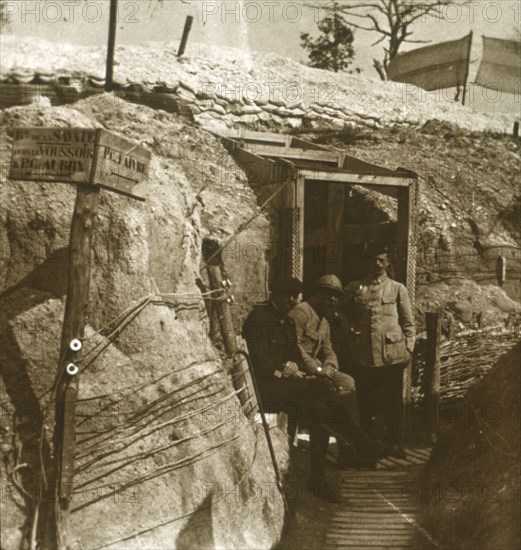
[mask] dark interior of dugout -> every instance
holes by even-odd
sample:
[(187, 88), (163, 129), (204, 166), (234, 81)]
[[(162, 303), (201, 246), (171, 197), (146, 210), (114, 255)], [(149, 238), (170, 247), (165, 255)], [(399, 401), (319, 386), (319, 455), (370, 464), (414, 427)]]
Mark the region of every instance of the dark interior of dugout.
[[(338, 276), (344, 285), (365, 275), (367, 268), (367, 248), (373, 245), (388, 245), (391, 255), (391, 263), (388, 274), (406, 284), (405, 277), (398, 277), (394, 268), (395, 262), (402, 263), (400, 251), (402, 247), (398, 233), (398, 200), (390, 199), (378, 193), (367, 194), (362, 186), (339, 183), (308, 180), (304, 185), (304, 236), (303, 261), (304, 297), (309, 296), (317, 279), (328, 272)], [(379, 208), (379, 197), (387, 201), (387, 209)]]

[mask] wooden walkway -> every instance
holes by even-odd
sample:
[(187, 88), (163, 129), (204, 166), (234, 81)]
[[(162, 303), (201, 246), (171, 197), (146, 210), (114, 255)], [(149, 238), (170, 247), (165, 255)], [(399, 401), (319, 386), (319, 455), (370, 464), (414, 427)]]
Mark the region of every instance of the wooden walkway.
[(407, 455), (405, 459), (390, 458), (379, 461), (376, 471), (346, 470), (341, 473), (342, 508), (332, 517), (326, 540), (325, 548), (329, 550), (350, 549), (371, 550), (386, 549), (433, 549), (437, 546), (429, 540), (429, 536), (416, 521), (415, 515), (420, 505), (418, 482), (422, 466), (429, 459), (430, 449), (406, 449)]

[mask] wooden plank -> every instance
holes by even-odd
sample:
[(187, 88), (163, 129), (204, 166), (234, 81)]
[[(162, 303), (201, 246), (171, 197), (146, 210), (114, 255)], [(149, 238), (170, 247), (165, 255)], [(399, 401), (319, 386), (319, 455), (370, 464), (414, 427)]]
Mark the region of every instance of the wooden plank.
[(368, 534), (350, 535), (338, 535), (332, 534), (327, 536), (328, 541), (339, 541), (343, 543), (346, 542), (349, 544), (356, 544), (366, 546), (376, 545), (382, 547), (386, 547), (388, 544), (393, 545), (408, 545), (414, 543), (414, 534), (408, 534), (388, 537), (384, 535), (380, 535), (372, 536)]
[(410, 541), (416, 534), (414, 529), (410, 529), (406, 532), (376, 532), (369, 529), (355, 531), (327, 532), (327, 538), (346, 539), (352, 541), (359, 539), (363, 539), (367, 541), (376, 540), (397, 540), (404, 541), (402, 540)]
[(310, 142), (301, 139), (293, 136), (292, 137), (290, 145), (292, 147), (308, 150), (314, 150), (329, 151), (329, 149), (323, 146)]
[[(344, 543), (340, 544), (335, 541), (333, 546), (330, 546), (329, 549), (334, 550), (344, 550), (342, 549), (351, 550), (360, 550), (364, 548), (371, 548), (364, 545), (356, 544), (352, 545), (349, 543)], [(396, 546), (390, 544), (383, 547), (387, 550), (399, 550), (414, 549), (413, 545), (400, 545)]]
[(408, 523), (389, 525), (374, 524), (363, 522), (359, 524), (353, 524), (341, 526), (333, 526), (330, 532), (358, 532), (356, 531), (365, 532), (369, 532), (373, 533), (378, 532), (392, 532), (390, 533), (410, 532), (414, 530), (412, 525)]
[(16, 180), (101, 185), (111, 190), (143, 200), (145, 192), (144, 184), (148, 176), (151, 154), (148, 150), (105, 130), (99, 129), (71, 128), (44, 128), (18, 127), (13, 130), (13, 140), (11, 164), (9, 178)]
[(378, 173), (382, 175), (389, 175), (393, 176), (396, 175), (396, 171), (367, 162), (355, 157), (345, 154), (344, 157), (344, 161), (342, 165), (343, 169), (351, 171), (358, 171), (368, 173)]
[(88, 184), (91, 182), (94, 152), (98, 132), (94, 129), (52, 128), (17, 127), (12, 130), (13, 140), (9, 178), (14, 180)]
[(341, 497), (345, 497), (346, 503), (353, 511), (368, 511), (372, 513), (375, 512), (387, 512), (391, 510), (395, 511), (395, 507), (399, 509), (402, 512), (412, 512), (416, 511), (421, 507), (417, 504), (409, 504), (387, 503), (386, 501), (382, 500), (379, 504), (375, 502), (367, 503), (362, 503), (354, 501), (348, 499), (347, 496), (341, 493)]
[(300, 171), (307, 180), (320, 181), (331, 181), (354, 184), (371, 186), (408, 187), (411, 181), (405, 177), (395, 176), (385, 176), (370, 174), (350, 173), (342, 171), (329, 172), (320, 170), (304, 170)]
[(238, 146), (237, 142), (224, 137), (222, 140), (224, 146), (237, 161), (245, 173), (250, 183), (254, 185), (268, 185), (283, 182), (296, 177), (296, 170), (290, 163), (278, 162), (265, 158), (259, 156)]
[(384, 549), (393, 548), (399, 548), (402, 550), (412, 548), (414, 541), (409, 539), (407, 540), (392, 540), (388, 541), (382, 540), (374, 540), (358, 539), (347, 541), (343, 539), (331, 539), (327, 543), (338, 545), (337, 548), (355, 548), (359, 550), (369, 548), (380, 548)]
[(413, 544), (415, 541), (415, 536), (412, 534), (408, 536), (404, 536), (402, 540), (398, 539), (393, 540), (391, 539), (387, 541), (382, 537), (370, 539), (361, 537), (353, 538), (343, 535), (330, 536), (326, 535), (327, 544), (354, 545), (364, 547), (368, 545), (372, 546), (376, 540), (378, 541), (382, 547), (393, 546), (397, 546), (401, 547)]
[(425, 464), (425, 460), (423, 460), (410, 453), (409, 451), (406, 451), (407, 455), (406, 456), (406, 460), (416, 465), (421, 465)]
[(408, 448), (407, 453), (412, 455), (413, 456), (423, 459), (426, 461), (430, 458), (431, 450), (429, 449), (409, 449)]
[(244, 148), (259, 156), (278, 157), (295, 160), (310, 161), (318, 161), (332, 164), (336, 166), (338, 165), (339, 154), (331, 151), (314, 150), (310, 150), (291, 147), (286, 147), (282, 148), (277, 146), (263, 145), (248, 143)]
[(237, 141), (243, 140), (249, 142), (253, 142), (257, 141), (260, 143), (277, 143), (287, 147), (291, 142), (293, 137), (288, 135), (268, 132), (258, 132), (246, 130), (239, 130), (234, 129), (230, 130), (226, 130), (216, 133), (221, 137), (223, 137)]
[(353, 536), (366, 536), (379, 537), (383, 539), (389, 539), (392, 537), (410, 537), (415, 535), (415, 531), (412, 526), (399, 529), (387, 529), (377, 530), (370, 527), (357, 529), (348, 528), (344, 529), (334, 529), (328, 532), (328, 534), (348, 537)]

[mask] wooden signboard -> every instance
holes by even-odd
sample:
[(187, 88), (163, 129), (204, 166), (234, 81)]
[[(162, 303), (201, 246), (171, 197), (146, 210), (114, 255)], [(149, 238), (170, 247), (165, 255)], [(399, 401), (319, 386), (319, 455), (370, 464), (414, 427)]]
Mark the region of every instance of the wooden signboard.
[(15, 128), (12, 133), (14, 138), (9, 178), (14, 180), (56, 182), (96, 185), (143, 200), (145, 193), (145, 182), (148, 176), (151, 153), (146, 149), (103, 129), (67, 128)]

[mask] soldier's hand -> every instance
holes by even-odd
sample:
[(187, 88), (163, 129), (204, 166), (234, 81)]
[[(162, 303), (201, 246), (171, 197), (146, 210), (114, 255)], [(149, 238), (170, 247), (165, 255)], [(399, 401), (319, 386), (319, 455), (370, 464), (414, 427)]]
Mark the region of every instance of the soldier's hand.
[(323, 376), (328, 377), (326, 378), (332, 379), (334, 375), (336, 372), (336, 370), (333, 365), (330, 364), (326, 364), (326, 365), (322, 367), (322, 372)]
[(286, 378), (297, 377), (299, 378), (304, 376), (304, 373), (301, 372), (297, 364), (291, 361), (287, 361), (284, 365), (284, 367), (282, 373), (282, 377)]

